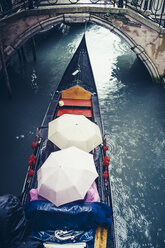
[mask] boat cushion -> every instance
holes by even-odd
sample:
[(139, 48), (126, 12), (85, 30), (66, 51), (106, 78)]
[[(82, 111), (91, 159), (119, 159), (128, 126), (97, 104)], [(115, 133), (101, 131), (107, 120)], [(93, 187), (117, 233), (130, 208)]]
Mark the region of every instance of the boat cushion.
[(86, 117), (92, 117), (92, 113), (91, 109), (76, 109), (69, 108), (65, 109), (59, 109), (57, 113), (57, 116), (60, 116), (64, 114), (69, 114), (80, 115), (84, 115)]
[(64, 104), (64, 106), (78, 106), (87, 107), (91, 107), (92, 105), (91, 100), (77, 99), (67, 99), (61, 98), (60, 101), (62, 101)]

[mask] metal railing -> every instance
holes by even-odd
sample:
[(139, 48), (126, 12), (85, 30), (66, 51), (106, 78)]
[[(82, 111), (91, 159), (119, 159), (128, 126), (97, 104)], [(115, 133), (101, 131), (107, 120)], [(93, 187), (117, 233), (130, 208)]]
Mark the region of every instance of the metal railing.
[(126, 6), (131, 8), (133, 9), (147, 18), (148, 18), (158, 23), (159, 25), (160, 26), (165, 27), (165, 0), (126, 0)]
[(159, 26), (164, 27), (165, 27), (165, 0), (0, 0), (0, 18), (4, 17), (21, 10), (26, 9), (26, 10), (40, 7), (41, 6), (49, 6), (71, 4), (103, 4), (110, 5), (110, 7), (121, 8), (130, 8), (136, 12), (141, 14), (142, 15), (146, 18), (151, 20), (154, 22), (158, 23)]

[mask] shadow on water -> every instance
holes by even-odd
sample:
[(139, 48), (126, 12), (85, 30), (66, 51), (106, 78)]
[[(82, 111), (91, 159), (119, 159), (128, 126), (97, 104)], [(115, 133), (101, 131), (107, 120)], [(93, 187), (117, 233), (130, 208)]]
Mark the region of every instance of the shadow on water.
[[(125, 55), (118, 56), (117, 59), (116, 67), (113, 72), (113, 76), (117, 78), (119, 81), (136, 84), (137, 82), (139, 83), (143, 83), (143, 81), (147, 82), (144, 84), (148, 84), (152, 85), (151, 80), (149, 73), (146, 69), (144, 65), (141, 60), (137, 58), (133, 61), (130, 58), (129, 54), (125, 54)], [(140, 68), (140, 72), (139, 74), (139, 70)]]

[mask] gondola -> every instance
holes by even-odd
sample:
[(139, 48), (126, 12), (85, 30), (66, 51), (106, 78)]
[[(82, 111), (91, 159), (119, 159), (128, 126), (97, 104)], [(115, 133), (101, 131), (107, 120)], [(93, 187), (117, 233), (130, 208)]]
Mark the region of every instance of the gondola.
[[(93, 74), (87, 49), (85, 34), (84, 34), (82, 39), (65, 72), (52, 98), (42, 123), (38, 130), (34, 141), (32, 144), (33, 155), (29, 158), (29, 166), (22, 191), (22, 203), (25, 205), (29, 200), (29, 190), (37, 187), (37, 172), (44, 162), (47, 159), (51, 152), (58, 151), (59, 147), (53, 144), (48, 139), (48, 131), (49, 123), (53, 120), (60, 117), (65, 114), (79, 115), (83, 115), (91, 121), (97, 124), (100, 129), (103, 142), (92, 151), (96, 168), (99, 175), (96, 181), (101, 202), (113, 208), (111, 189), (111, 185), (108, 167), (109, 161), (105, 161), (105, 157), (107, 157), (108, 147), (106, 141), (100, 109), (98, 95)], [(116, 248), (115, 227), (114, 219), (112, 213), (112, 222), (111, 227), (107, 229), (99, 226), (96, 230), (95, 235), (95, 242), (94, 247), (107, 247)], [(45, 247), (54, 247), (50, 245), (45, 244)]]

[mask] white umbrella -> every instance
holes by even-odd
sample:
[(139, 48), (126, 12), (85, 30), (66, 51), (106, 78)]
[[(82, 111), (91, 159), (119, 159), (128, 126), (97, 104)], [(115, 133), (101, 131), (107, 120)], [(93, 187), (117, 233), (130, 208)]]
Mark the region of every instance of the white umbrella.
[(93, 155), (79, 149), (75, 147), (71, 147), (62, 150), (51, 153), (47, 159), (37, 173), (38, 181), (38, 189), (39, 195), (47, 199), (52, 202), (57, 206), (59, 206), (73, 201), (78, 200), (84, 199), (86, 193), (94, 181), (98, 176), (93, 159)]
[(99, 126), (94, 123), (85, 117), (86, 116), (80, 115), (65, 114), (50, 122), (49, 121), (48, 138), (50, 140), (61, 149), (66, 148), (71, 146), (75, 146), (87, 152), (89, 152), (102, 143), (102, 138)]

